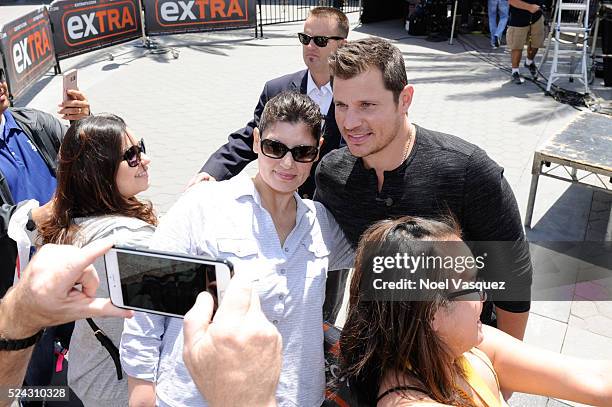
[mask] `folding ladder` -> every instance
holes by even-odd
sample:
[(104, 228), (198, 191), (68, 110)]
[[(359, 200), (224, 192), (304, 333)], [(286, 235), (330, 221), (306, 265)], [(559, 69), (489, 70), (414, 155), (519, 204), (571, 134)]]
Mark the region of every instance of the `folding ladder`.
[[(548, 47), (554, 42), (553, 58), (547, 85), (546, 90), (549, 93), (554, 82), (561, 78), (569, 78), (570, 82), (575, 78), (579, 80), (584, 84), (585, 94), (589, 94), (587, 65), (588, 51), (589, 23), (589, 0), (557, 0), (554, 17), (554, 25), (553, 30), (549, 35), (550, 41), (545, 52), (542, 64), (545, 63), (548, 52)], [(561, 73), (559, 70), (559, 65), (569, 65), (569, 69), (567, 73)], [(568, 41), (561, 36), (567, 38), (568, 35), (573, 35), (573, 41)], [(566, 62), (564, 57), (562, 62), (559, 57), (560, 57), (569, 56), (569, 62)], [(575, 67), (579, 67), (577, 72)]]

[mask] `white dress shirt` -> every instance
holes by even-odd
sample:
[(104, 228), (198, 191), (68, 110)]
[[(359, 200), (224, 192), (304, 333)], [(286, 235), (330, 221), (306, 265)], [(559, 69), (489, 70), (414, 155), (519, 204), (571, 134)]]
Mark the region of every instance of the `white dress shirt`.
[(333, 91), (330, 82), (328, 82), (320, 88), (318, 88), (313, 79), (311, 75), (310, 71), (308, 71), (307, 88), (307, 94), (320, 108), (321, 113), (325, 116), (328, 112), (333, 98)]

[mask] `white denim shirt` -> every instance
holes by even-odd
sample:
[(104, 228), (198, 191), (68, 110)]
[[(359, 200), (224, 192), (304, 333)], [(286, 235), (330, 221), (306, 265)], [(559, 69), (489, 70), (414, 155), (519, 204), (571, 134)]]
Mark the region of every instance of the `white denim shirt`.
[[(253, 275), (264, 315), (279, 329), (283, 342), (283, 364), (276, 395), (279, 406), (320, 406), (323, 401), (325, 385), (322, 316), (327, 270), (347, 268), (352, 265), (353, 253), (343, 233), (332, 216), (320, 203), (302, 199), (294, 193), (297, 204), (296, 225), (281, 246), (273, 221), (267, 210), (262, 207), (260, 197), (251, 179), (239, 176), (224, 182), (205, 182), (193, 187), (183, 195), (163, 218), (153, 238), (151, 248), (156, 249), (226, 259), (233, 263), (235, 273), (249, 273)], [(187, 370), (182, 358), (183, 339), (182, 320), (138, 312), (134, 318), (126, 320), (120, 349), (122, 365), (129, 376), (156, 382), (157, 404), (163, 406), (206, 406)]]

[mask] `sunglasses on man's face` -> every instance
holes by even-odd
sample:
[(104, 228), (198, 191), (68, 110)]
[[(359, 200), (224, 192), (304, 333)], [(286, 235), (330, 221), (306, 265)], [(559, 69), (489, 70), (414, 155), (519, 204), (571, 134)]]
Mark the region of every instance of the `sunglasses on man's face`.
[(342, 40), (345, 38), (338, 36), (310, 36), (304, 33), (298, 33), (299, 40), (302, 44), (306, 46), (313, 40), (316, 46), (323, 48), (328, 45), (329, 40)]
[(301, 145), (291, 148), (288, 147), (284, 144), (278, 141), (270, 139), (263, 139), (260, 144), (262, 153), (269, 158), (278, 159), (282, 159), (290, 151), (294, 161), (302, 163), (307, 163), (312, 162), (317, 158), (318, 152), (318, 147), (305, 145)]
[(127, 162), (129, 167), (137, 167), (141, 162), (141, 154), (146, 152), (144, 141), (142, 138), (137, 145), (134, 145), (128, 148), (125, 152), (123, 156), (123, 160)]

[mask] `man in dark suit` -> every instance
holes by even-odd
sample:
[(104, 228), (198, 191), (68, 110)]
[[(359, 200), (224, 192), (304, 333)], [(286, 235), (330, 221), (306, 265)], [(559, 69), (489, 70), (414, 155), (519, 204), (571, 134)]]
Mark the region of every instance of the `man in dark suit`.
[[(298, 38), (302, 45), (304, 62), (308, 69), (270, 80), (265, 85), (255, 110), (253, 119), (243, 128), (230, 134), (227, 143), (210, 156), (198, 174), (192, 178), (189, 185), (206, 180), (226, 180), (238, 174), (247, 165), (258, 157), (253, 151), (253, 129), (257, 126), (265, 105), (269, 99), (283, 91), (294, 90), (311, 97), (319, 106), (325, 118), (323, 130), (324, 142), (321, 149), (320, 158), (340, 146), (341, 138), (335, 119), (328, 60), (328, 56), (345, 43), (349, 28), (348, 20), (345, 14), (335, 8), (327, 7), (317, 7), (312, 9), (305, 23), (303, 32), (298, 34)], [(313, 165), (310, 178), (299, 188), (299, 194), (304, 198), (312, 198), (315, 187), (314, 176), (317, 165)]]

